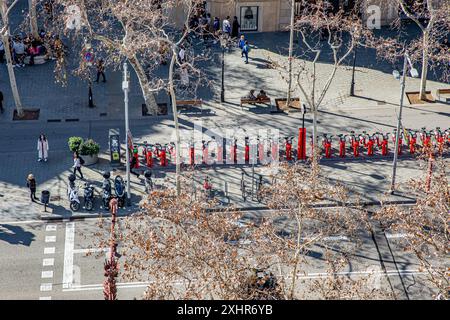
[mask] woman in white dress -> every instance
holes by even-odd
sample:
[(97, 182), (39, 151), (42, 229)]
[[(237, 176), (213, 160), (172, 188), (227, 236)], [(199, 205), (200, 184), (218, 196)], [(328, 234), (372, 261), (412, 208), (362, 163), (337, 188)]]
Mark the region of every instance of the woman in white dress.
[(43, 134), (42, 133), (39, 137), (37, 144), (38, 156), (38, 160), (39, 162), (43, 160), (46, 162), (47, 162), (48, 156), (48, 141), (45, 135)]

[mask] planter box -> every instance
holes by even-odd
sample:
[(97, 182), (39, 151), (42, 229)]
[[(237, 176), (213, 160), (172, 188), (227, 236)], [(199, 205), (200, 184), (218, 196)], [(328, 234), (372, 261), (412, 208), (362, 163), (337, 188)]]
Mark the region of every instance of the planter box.
[(98, 161), (98, 155), (92, 155), (94, 156), (86, 155), (81, 155), (81, 156), (85, 162), (83, 166), (89, 166), (97, 163)]

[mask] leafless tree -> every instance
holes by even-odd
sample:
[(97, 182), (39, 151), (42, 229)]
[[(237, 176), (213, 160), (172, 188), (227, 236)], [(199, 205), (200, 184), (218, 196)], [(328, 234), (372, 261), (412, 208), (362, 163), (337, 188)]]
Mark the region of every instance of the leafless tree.
[(13, 66), (12, 55), (10, 47), (10, 25), (9, 16), (11, 11), (18, 2), (18, 0), (12, 1), (5, 0), (1, 0), (0, 5), (1, 21), (2, 23), (0, 31), (1, 38), (4, 44), (5, 52), (7, 63), (7, 67), (9, 79), (17, 113), (19, 117), (23, 116), (23, 108), (18, 89)]
[[(385, 48), (380, 48), (384, 53), (384, 57), (390, 60), (395, 61), (398, 57), (393, 49), (399, 46), (408, 50), (413, 61), (420, 61), (422, 67), (420, 84), (419, 99), (423, 101), (427, 100), (426, 94), (428, 74), (429, 70), (436, 71), (440, 79), (447, 83), (450, 79), (450, 55), (449, 50), (448, 35), (450, 31), (450, 3), (446, 1), (427, 0), (421, 1), (413, 1), (397, 0), (391, 1), (383, 0), (382, 5), (389, 6), (398, 7), (401, 13), (413, 21), (421, 31), (421, 36), (412, 40), (408, 43), (399, 43), (403, 37), (397, 37), (397, 39), (390, 39), (391, 48), (386, 48), (386, 43), (381, 43)], [(393, 27), (400, 29), (402, 24), (400, 15), (392, 24)]]
[[(293, 30), (301, 35), (301, 53), (288, 59), (288, 67), (282, 61), (272, 61), (272, 65), (281, 71), (283, 78), (295, 79), (296, 85), (313, 114), (313, 133), (315, 150), (317, 154), (317, 117), (318, 111), (332, 83), (339, 68), (352, 51), (356, 45), (361, 44), (363, 40), (371, 35), (371, 31), (365, 27), (360, 16), (359, 0), (354, 10), (346, 13), (343, 9), (334, 8), (328, 1), (319, 0), (314, 2), (303, 0), (300, 3), (300, 9), (295, 19)], [(325, 75), (318, 75), (317, 69), (321, 67), (321, 61), (329, 61), (331, 68), (326, 69)], [(291, 63), (295, 65), (291, 68)]]
[(426, 273), (428, 281), (433, 285), (435, 299), (449, 299), (449, 291), (450, 287), (449, 276), (450, 267), (448, 261), (450, 234), (449, 230), (450, 198), (450, 191), (448, 177), (448, 159), (438, 158), (433, 167), (433, 172), (430, 177), (429, 165), (424, 165), (424, 173), (422, 177), (411, 179), (405, 188), (418, 199), (414, 206), (384, 205), (377, 213), (375, 218), (379, 220), (386, 230), (400, 233), (405, 235), (401, 240), (400, 244), (406, 252), (412, 253), (416, 257), (422, 271)]

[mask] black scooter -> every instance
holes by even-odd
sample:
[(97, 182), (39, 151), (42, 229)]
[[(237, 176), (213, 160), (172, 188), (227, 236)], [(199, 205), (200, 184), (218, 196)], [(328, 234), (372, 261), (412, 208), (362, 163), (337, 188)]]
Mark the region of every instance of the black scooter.
[(105, 210), (109, 210), (109, 202), (111, 198), (111, 181), (109, 180), (110, 176), (110, 174), (109, 172), (105, 172), (103, 175), (104, 179), (102, 185), (102, 191), (103, 189), (102, 196), (102, 205)]
[(93, 185), (86, 182), (84, 188), (84, 208), (89, 211), (90, 211), (93, 209), (94, 205), (94, 190), (95, 190)]

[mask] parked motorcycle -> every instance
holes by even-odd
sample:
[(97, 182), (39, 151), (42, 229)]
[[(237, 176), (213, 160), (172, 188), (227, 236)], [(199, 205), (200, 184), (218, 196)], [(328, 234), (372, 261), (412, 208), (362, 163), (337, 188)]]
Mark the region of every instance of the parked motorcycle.
[(103, 207), (105, 210), (109, 210), (109, 202), (111, 198), (111, 187), (110, 174), (109, 172), (105, 172), (103, 175), (104, 179), (102, 185), (102, 203)]
[(146, 170), (144, 173), (145, 181), (145, 190), (148, 195), (153, 189), (152, 172), (150, 170)]
[(118, 200), (118, 206), (123, 208), (125, 205), (125, 183), (123, 179), (120, 175), (119, 175), (115, 177), (114, 182), (115, 194)]
[(86, 182), (84, 188), (84, 208), (89, 211), (90, 211), (93, 209), (94, 205), (94, 190), (95, 190), (93, 185)]
[(74, 174), (69, 175), (69, 184), (67, 192), (70, 203), (70, 207), (72, 211), (78, 211), (80, 208), (80, 202), (78, 194), (78, 188), (75, 184), (75, 180), (76, 178)]

